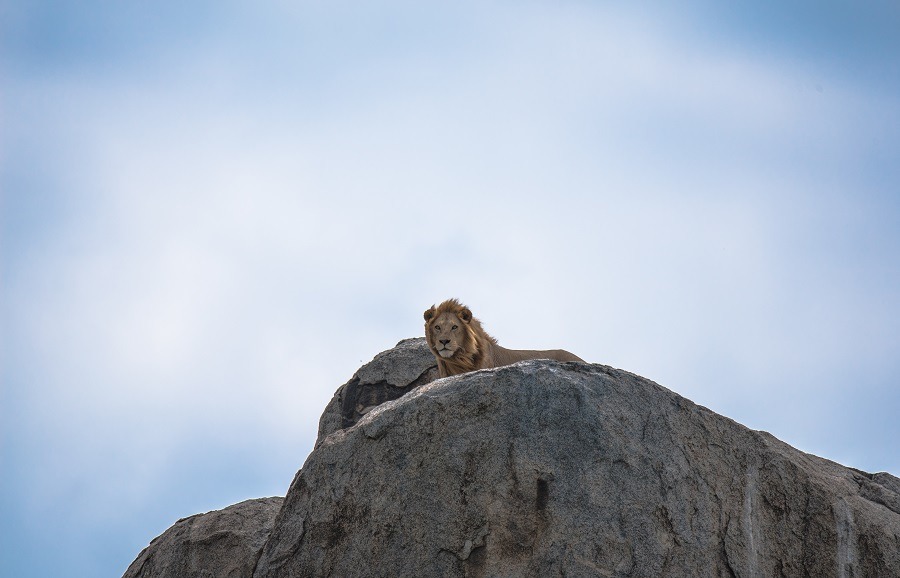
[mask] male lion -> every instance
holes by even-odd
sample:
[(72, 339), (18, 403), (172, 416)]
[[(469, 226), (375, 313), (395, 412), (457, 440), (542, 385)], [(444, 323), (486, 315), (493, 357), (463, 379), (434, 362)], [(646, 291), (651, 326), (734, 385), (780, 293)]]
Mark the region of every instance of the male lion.
[(448, 299), (437, 307), (433, 306), (424, 312), (426, 340), (437, 361), (440, 377), (452, 376), (480, 369), (500, 367), (524, 360), (535, 359), (584, 362), (580, 358), (564, 350), (551, 350), (543, 351), (506, 349), (484, 331), (479, 320), (473, 317), (471, 311), (455, 299)]

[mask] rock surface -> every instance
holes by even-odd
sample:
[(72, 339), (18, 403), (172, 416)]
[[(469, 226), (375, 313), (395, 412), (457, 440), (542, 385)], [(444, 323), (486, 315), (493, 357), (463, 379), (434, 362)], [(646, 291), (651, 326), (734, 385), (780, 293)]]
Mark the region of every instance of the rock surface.
[(436, 381), (367, 412), (355, 425), (322, 438), (292, 484), (254, 574), (256, 578), (323, 576), (420, 577), (668, 576), (775, 577), (781, 576), (900, 577), (900, 480), (887, 474), (865, 474), (801, 452), (764, 433), (752, 431), (638, 376), (599, 365), (532, 361)]
[(262, 547), (269, 535), (283, 500), (279, 497), (244, 501), (221, 510), (196, 515), (178, 521), (144, 549), (126, 571), (122, 578), (251, 578)]
[(723, 577), (900, 577), (900, 479), (886, 473), (868, 474), (799, 451), (762, 432), (757, 432), (699, 406), (642, 377), (599, 365), (534, 361), (435, 381), (435, 361), (421, 338), (403, 341), (359, 370), (336, 394), (321, 418), (317, 446), (295, 478), (286, 497), (255, 500), (179, 521), (142, 551), (124, 578), (215, 577), (542, 577), (546, 576)]
[(380, 353), (370, 362), (360, 368), (347, 383), (339, 388), (321, 416), (318, 433), (318, 441), (335, 431), (352, 426), (364, 415), (373, 408), (381, 404), (398, 398), (417, 387), (438, 378), (438, 371), (435, 359), (428, 347), (425, 337), (402, 340), (392, 349)]

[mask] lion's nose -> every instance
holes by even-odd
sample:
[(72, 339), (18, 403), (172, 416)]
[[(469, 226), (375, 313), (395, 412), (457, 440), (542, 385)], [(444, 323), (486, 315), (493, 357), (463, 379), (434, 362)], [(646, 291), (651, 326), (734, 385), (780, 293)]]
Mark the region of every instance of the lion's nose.
[(446, 345), (451, 341), (448, 339), (443, 339), (439, 340), (442, 345)]

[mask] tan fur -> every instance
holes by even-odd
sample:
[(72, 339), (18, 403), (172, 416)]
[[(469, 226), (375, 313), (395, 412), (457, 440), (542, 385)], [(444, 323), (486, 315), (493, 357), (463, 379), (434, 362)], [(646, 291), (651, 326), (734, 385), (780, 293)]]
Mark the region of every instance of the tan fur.
[(506, 349), (498, 344), (497, 340), (485, 332), (479, 320), (473, 317), (471, 311), (455, 299), (450, 299), (437, 306), (433, 306), (424, 312), (426, 340), (437, 361), (441, 378), (481, 369), (499, 367), (524, 360), (535, 359), (584, 362), (580, 358), (564, 350), (551, 350), (543, 351)]

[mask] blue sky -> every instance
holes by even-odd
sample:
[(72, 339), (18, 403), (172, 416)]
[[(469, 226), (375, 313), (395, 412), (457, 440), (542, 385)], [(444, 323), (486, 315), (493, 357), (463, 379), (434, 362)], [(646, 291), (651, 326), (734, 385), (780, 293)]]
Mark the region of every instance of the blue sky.
[(900, 393), (900, 57), (900, 12), (895, 3), (799, 2), (794, 3), (416, 2), (194, 2), (142, 4), (8, 1), (0, 3), (0, 230), (2, 333), (0, 416), (0, 575), (15, 576), (119, 576), (147, 543), (179, 518), (254, 497), (282, 495), (312, 447), (319, 415), (332, 394), (365, 361), (403, 338), (422, 334), (422, 310), (452, 295), (468, 303), (502, 344), (522, 348), (564, 347), (587, 359), (633, 371), (755, 429), (765, 430), (805, 451), (868, 471), (900, 472)]

